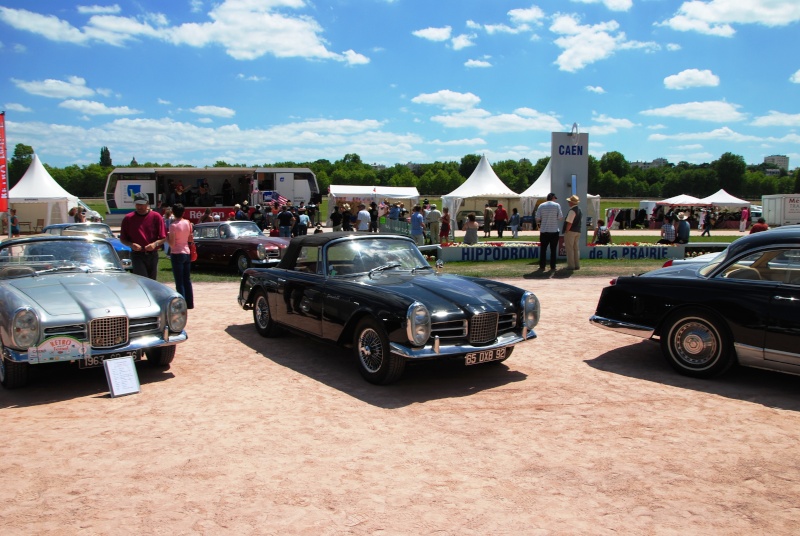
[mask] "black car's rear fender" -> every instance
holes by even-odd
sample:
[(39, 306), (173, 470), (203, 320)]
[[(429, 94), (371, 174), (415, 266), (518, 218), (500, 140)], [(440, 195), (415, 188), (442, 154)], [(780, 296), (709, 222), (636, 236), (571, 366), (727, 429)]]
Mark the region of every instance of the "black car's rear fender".
[(732, 337), (731, 328), (726, 318), (725, 318), (712, 308), (706, 306), (695, 304), (683, 304), (670, 308), (667, 312), (659, 321), (654, 330), (654, 336), (662, 337), (662, 333), (667, 327), (671, 319), (681, 315), (691, 315), (702, 314), (717, 322), (721, 329), (725, 329), (727, 336)]

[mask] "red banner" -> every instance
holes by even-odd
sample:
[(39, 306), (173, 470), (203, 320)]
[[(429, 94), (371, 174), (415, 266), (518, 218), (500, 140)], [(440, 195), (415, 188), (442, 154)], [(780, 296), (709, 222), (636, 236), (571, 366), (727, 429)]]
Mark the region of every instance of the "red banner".
[(5, 124), (5, 112), (0, 112), (0, 212), (8, 212), (8, 186), (7, 163), (6, 137)]

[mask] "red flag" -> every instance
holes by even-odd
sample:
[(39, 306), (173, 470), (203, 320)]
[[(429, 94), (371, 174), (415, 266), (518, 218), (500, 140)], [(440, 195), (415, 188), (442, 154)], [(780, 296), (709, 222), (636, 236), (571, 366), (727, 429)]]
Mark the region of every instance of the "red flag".
[(0, 112), (0, 212), (8, 212), (8, 187), (7, 164), (6, 138), (5, 123), (5, 112)]

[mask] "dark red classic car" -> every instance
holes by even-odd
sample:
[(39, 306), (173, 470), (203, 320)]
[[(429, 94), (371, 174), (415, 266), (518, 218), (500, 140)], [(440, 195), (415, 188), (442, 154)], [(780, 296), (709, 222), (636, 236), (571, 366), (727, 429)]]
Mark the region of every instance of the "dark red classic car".
[(198, 256), (196, 264), (235, 267), (240, 274), (250, 267), (264, 267), (269, 260), (283, 258), (283, 253), (289, 242), (287, 238), (272, 237), (265, 235), (253, 221), (227, 221), (195, 224), (193, 234)]

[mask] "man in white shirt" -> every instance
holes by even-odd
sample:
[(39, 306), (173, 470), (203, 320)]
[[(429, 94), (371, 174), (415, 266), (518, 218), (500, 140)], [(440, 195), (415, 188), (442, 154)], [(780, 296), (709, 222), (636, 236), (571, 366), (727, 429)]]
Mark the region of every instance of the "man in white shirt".
[(440, 225), (442, 214), (437, 208), (436, 204), (431, 204), (428, 212), (425, 217), (425, 221), (429, 229), (431, 241), (432, 244), (436, 244), (440, 243), (439, 233), (440, 235)]
[(370, 222), (371, 218), (369, 213), (366, 209), (366, 207), (363, 203), (358, 205), (359, 211), (357, 217), (357, 231), (369, 232)]

